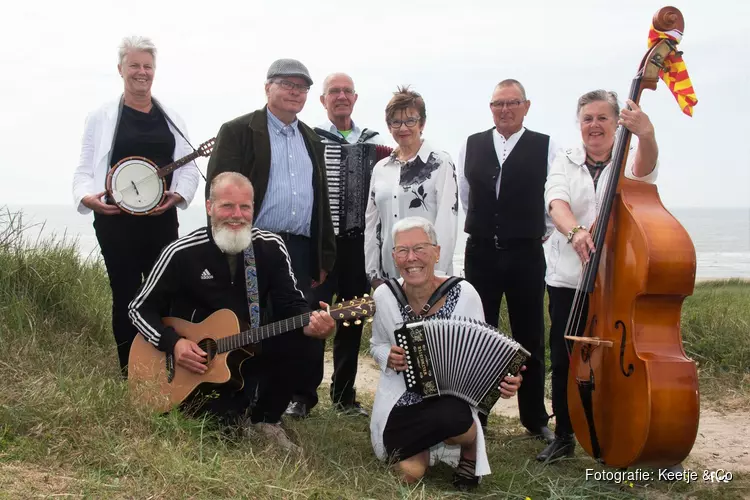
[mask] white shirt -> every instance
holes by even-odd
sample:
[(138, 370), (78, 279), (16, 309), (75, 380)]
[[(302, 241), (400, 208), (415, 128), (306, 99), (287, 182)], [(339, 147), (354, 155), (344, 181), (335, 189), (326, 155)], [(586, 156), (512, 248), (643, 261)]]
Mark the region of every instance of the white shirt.
[(448, 275), (453, 275), (452, 262), (457, 236), (458, 222), (458, 189), (454, 164), (449, 154), (431, 147), (425, 140), (415, 158), (406, 163), (400, 162), (392, 155), (381, 160), (373, 168), (365, 217), (365, 264), (369, 280), (401, 277), (392, 258), (393, 241), (391, 228), (398, 220), (411, 216), (421, 216), (434, 224), (440, 249), (440, 258), (435, 269)]
[[(595, 191), (593, 180), (585, 163), (586, 157), (585, 149), (581, 146), (562, 150), (556, 156), (545, 185), (545, 207), (548, 214), (551, 201), (558, 199), (568, 203), (578, 224), (590, 229), (598, 213), (604, 190), (611, 175), (611, 163), (604, 167), (599, 177)], [(546, 263), (546, 283), (553, 287), (577, 288), (581, 276), (582, 266), (579, 256), (567, 241), (567, 236), (555, 228), (551, 236), (544, 244)], [(658, 174), (658, 161), (652, 172), (641, 178), (636, 177), (633, 171), (637, 148), (631, 146), (626, 163), (624, 174), (627, 178), (654, 184)]]
[[(513, 134), (507, 139), (494, 128), (492, 134), (494, 147), (501, 170), (496, 183), (496, 197), (499, 197), (500, 186), (502, 178), (502, 168), (506, 160), (524, 133), (527, 128), (523, 127), (519, 131)], [(461, 147), (456, 165), (459, 185), (460, 199), (465, 212), (468, 208), (469, 193), (470, 187), (465, 175), (465, 166), (466, 150), (468, 138)], [(551, 166), (557, 152), (557, 147), (550, 137), (547, 155), (548, 159), (547, 166), (547, 172), (549, 173)], [(549, 217), (545, 216), (547, 231), (548, 236), (554, 227)]]
[[(381, 369), (373, 407), (370, 425), (371, 433), (371, 440), (376, 456), (381, 460), (387, 459), (383, 441), (383, 433), (389, 416), (395, 404), (406, 390), (403, 375), (386, 366), (390, 347), (396, 345), (394, 331), (402, 326), (402, 318), (397, 301), (388, 287), (384, 285), (377, 287), (373, 295), (376, 306), (376, 312), (373, 319), (370, 353)], [(458, 284), (460, 288), (459, 298), (453, 313), (454, 317), (465, 317), (484, 322), (485, 318), (481, 300), (475, 288), (468, 281), (463, 281)], [(477, 432), (476, 442), (477, 454), (475, 475), (480, 476), (491, 474), (486, 452), (482, 426), (478, 419), (476, 407), (471, 409)], [(460, 457), (460, 445), (451, 446), (441, 443), (430, 448), (430, 466), (441, 460), (456, 468)], [(403, 279), (398, 280), (403, 286)]]
[[(328, 132), (340, 136), (351, 144), (355, 144), (362, 134), (363, 129), (357, 126), (352, 119), (352, 126), (351, 133), (346, 137), (340, 134), (336, 126), (328, 119), (317, 127)], [(363, 142), (368, 143), (382, 145), (387, 145), (381, 133), (378, 134)], [(323, 142), (326, 142), (325, 138)]]

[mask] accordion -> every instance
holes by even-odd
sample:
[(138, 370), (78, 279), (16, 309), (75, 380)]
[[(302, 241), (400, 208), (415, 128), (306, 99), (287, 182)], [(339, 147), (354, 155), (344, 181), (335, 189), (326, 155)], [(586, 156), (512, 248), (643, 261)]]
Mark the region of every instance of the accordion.
[(365, 228), (365, 213), (368, 201), (370, 180), (373, 167), (380, 160), (388, 156), (393, 151), (390, 147), (366, 143), (344, 144), (328, 143), (325, 148), (325, 162), (329, 193), (329, 201), (335, 235), (343, 235), (363, 232)]
[(501, 396), (499, 385), (505, 376), (517, 374), (530, 355), (518, 342), (500, 332), (490, 325), (471, 319), (462, 318), (440, 319), (436, 318), (405, 324), (394, 332), (397, 345), (404, 349), (407, 368), (404, 373), (407, 389), (426, 398), (443, 395), (449, 395), (462, 399), (482, 413), (487, 414)]

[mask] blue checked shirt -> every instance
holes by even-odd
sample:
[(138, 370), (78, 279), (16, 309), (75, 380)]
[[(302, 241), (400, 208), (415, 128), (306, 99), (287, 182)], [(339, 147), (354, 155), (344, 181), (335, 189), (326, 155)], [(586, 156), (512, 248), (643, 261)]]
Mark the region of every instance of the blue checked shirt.
[(271, 165), (267, 189), (262, 206), (253, 225), (261, 229), (277, 233), (284, 232), (309, 237), (313, 202), (312, 170), (313, 165), (302, 135), (298, 128), (298, 119), (290, 125), (286, 125), (268, 110), (268, 128), (271, 150)]

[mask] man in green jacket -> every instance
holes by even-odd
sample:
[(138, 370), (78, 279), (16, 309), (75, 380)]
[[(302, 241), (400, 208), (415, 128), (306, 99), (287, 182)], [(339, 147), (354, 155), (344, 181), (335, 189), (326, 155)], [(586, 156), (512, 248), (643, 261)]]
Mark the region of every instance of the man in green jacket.
[[(265, 86), (267, 105), (260, 109), (227, 122), (221, 126), (208, 165), (207, 189), (214, 177), (220, 173), (230, 171), (238, 172), (249, 178), (255, 189), (255, 227), (278, 234), (284, 240), (299, 289), (312, 301), (311, 289), (324, 282), (327, 275), (333, 268), (336, 255), (335, 238), (331, 216), (324, 158), (325, 148), (317, 134), (308, 126), (296, 118), (304, 107), (308, 93), (313, 82), (306, 67), (299, 61), (292, 59), (281, 59), (272, 63), (268, 71)], [(307, 349), (314, 360), (316, 351), (323, 351), (324, 343), (309, 337)], [(323, 376), (307, 372), (319, 369), (311, 364), (300, 367), (299, 378)], [(305, 416), (317, 402), (317, 397), (313, 394), (315, 401), (300, 401)]]

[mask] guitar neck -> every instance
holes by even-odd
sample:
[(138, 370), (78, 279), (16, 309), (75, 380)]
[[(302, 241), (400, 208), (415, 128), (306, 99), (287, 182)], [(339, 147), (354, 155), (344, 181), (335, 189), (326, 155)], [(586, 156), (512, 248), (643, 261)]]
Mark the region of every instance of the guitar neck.
[(248, 330), (217, 340), (218, 353), (221, 353), (244, 347), (281, 334), (306, 326), (310, 323), (311, 311), (301, 315), (290, 318), (256, 328), (252, 328)]
[(157, 174), (160, 178), (164, 177), (198, 157), (201, 153), (199, 151), (195, 151), (186, 156), (166, 166), (159, 169)]

